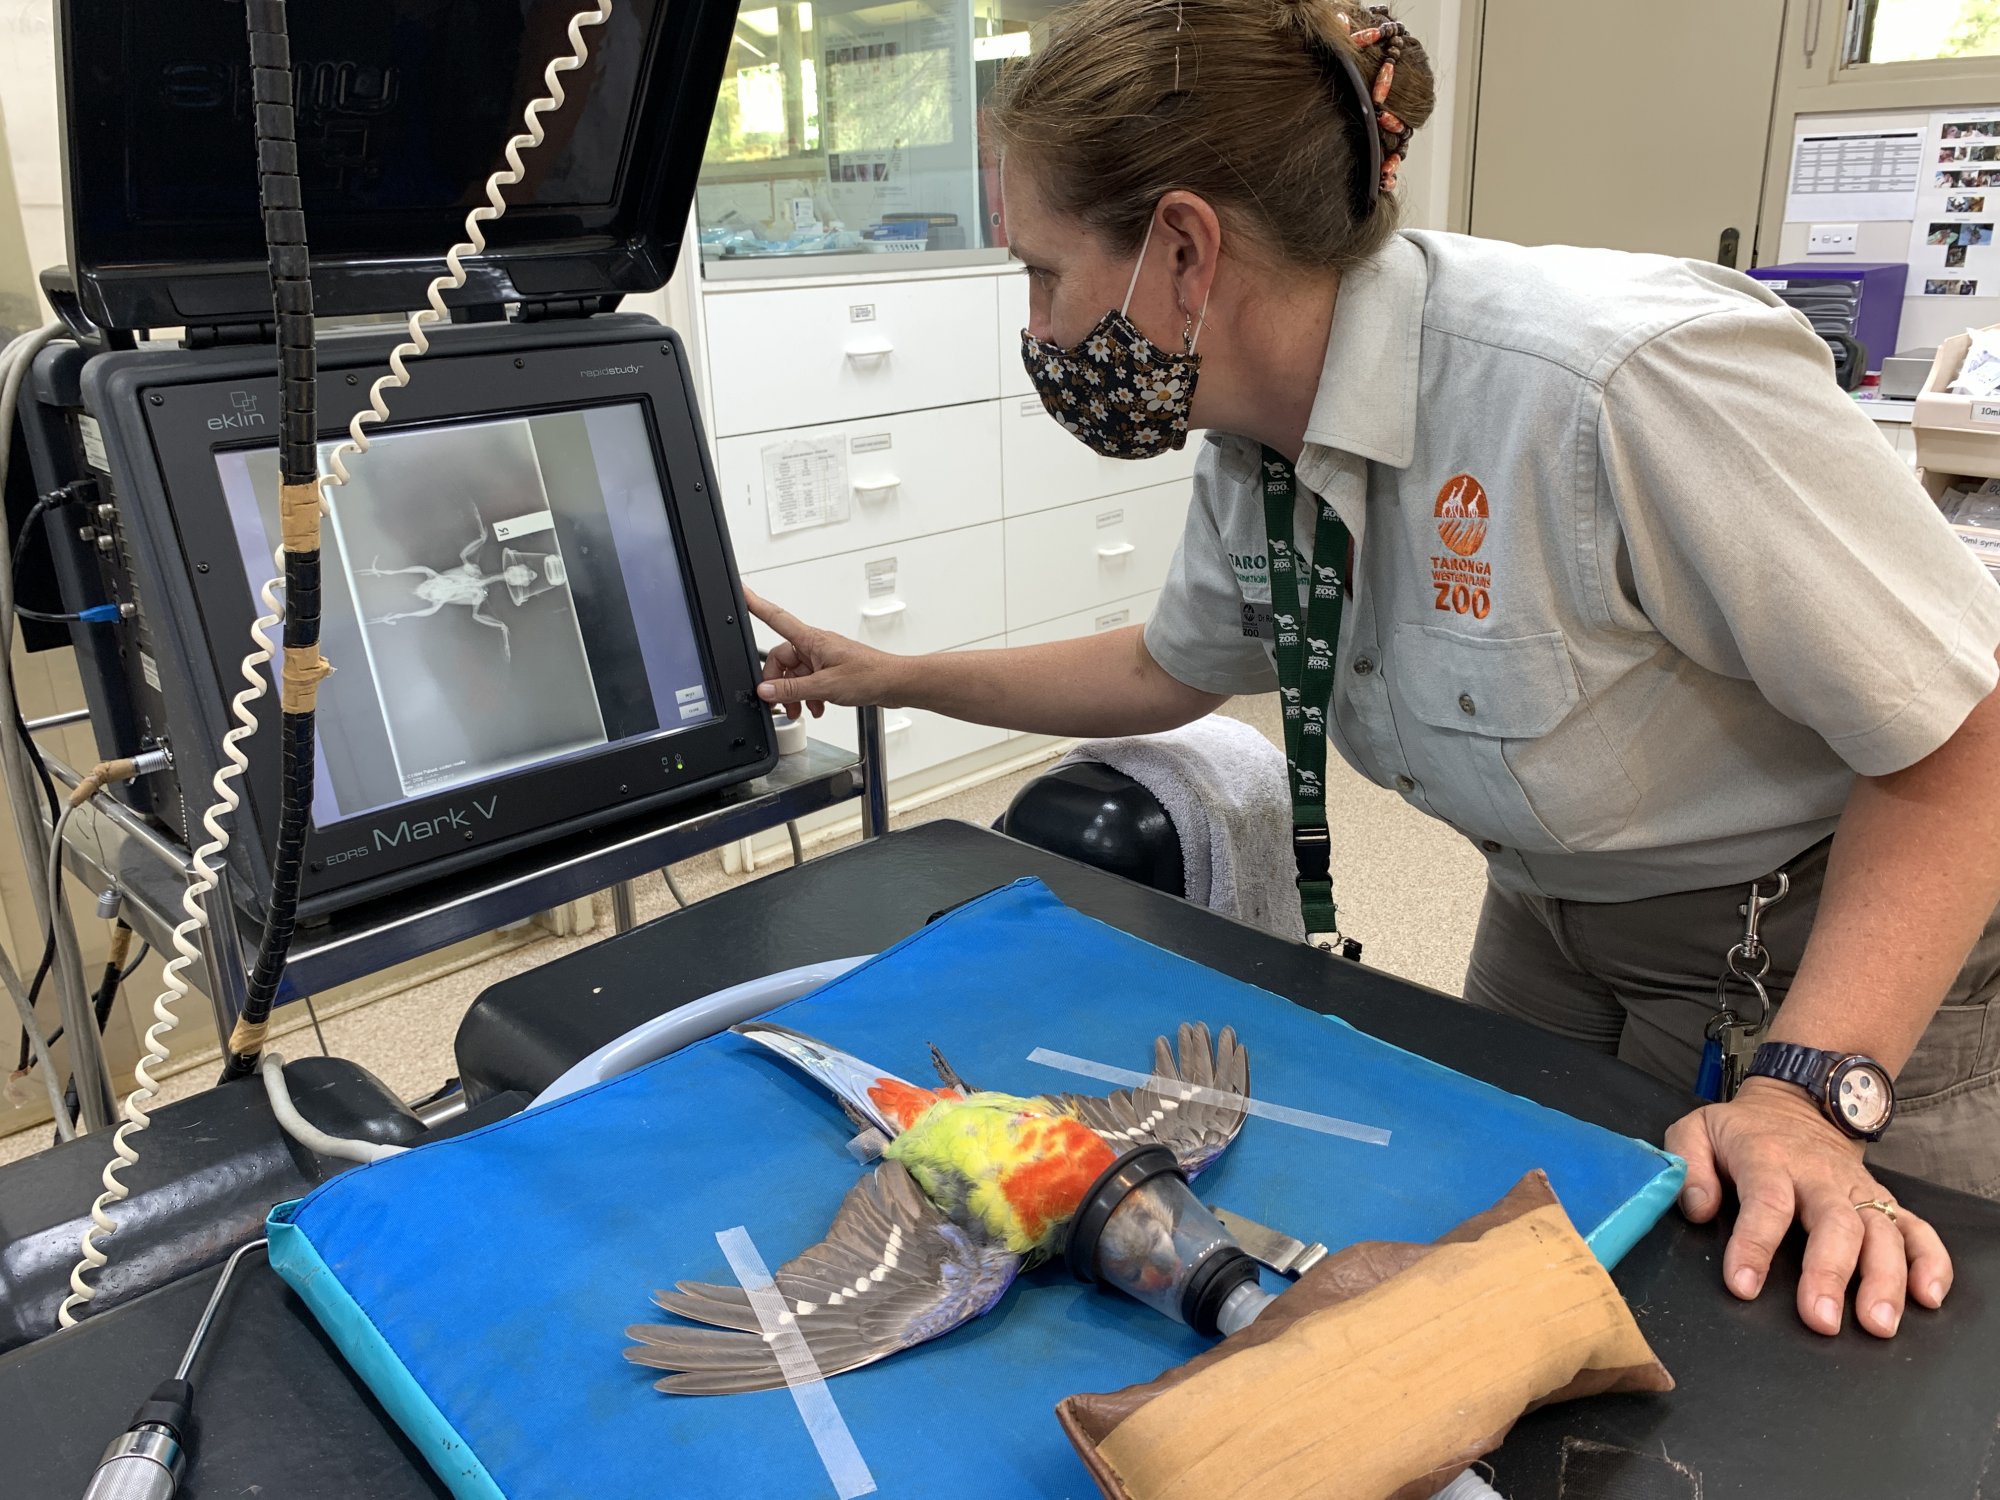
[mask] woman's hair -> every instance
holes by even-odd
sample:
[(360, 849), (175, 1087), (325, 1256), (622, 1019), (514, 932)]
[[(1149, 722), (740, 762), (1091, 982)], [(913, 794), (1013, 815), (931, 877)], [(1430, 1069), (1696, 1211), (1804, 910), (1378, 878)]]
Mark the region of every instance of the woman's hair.
[[(1215, 208), (1227, 229), (1242, 233), (1287, 265), (1342, 272), (1379, 252), (1397, 224), (1396, 196), (1385, 191), (1364, 214), (1373, 157), (1364, 131), (1374, 130), (1340, 55), (1353, 59), (1364, 85), (1372, 85), (1386, 57), (1387, 41), (1355, 51), (1342, 18), (1359, 34), (1386, 18), (1353, 0), (1083, 0), (1058, 12), (1034, 52), (1003, 74), (988, 116), (999, 147), (1033, 175), (1048, 205), (1091, 226), (1120, 251), (1135, 250), (1159, 198), (1176, 188), (1198, 194)], [(1421, 43), (1405, 37), (1386, 101), (1387, 108), (1412, 130), (1430, 117), (1435, 80)]]

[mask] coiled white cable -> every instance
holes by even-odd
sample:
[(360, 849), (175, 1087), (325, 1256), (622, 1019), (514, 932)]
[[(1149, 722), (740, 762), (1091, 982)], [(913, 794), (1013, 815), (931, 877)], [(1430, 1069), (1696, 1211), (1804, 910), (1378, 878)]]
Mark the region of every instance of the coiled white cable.
[[(134, 1067), (135, 1087), (125, 1102), (125, 1117), (111, 1140), (115, 1155), (102, 1172), (103, 1191), (91, 1207), (92, 1224), (81, 1237), (81, 1259), (70, 1275), (71, 1292), (58, 1312), (60, 1326), (71, 1327), (97, 1291), (85, 1277), (109, 1263), (97, 1240), (117, 1231), (108, 1210), (130, 1195), (119, 1175), (139, 1160), (129, 1140), (151, 1122), (144, 1107), (159, 1091), (150, 1071), (169, 1058), (163, 1039), (179, 1023), (173, 1007), (189, 992), (182, 973), (203, 955), (192, 939), (209, 926), (202, 900), (217, 884), (220, 876), (212, 861), (228, 847), (229, 835), (221, 820), (234, 813), (242, 800), (232, 784), (248, 767), (242, 745), (257, 728), (250, 706), (266, 691), (264, 671), (275, 655), (275, 644), (266, 632), (281, 622), (280, 577), (267, 582), (260, 592), (266, 611), (250, 628), (256, 647), (243, 659), (242, 672), (249, 684), (231, 703), (238, 724), (222, 738), (222, 753), (229, 762), (212, 779), (215, 799), (201, 820), (211, 839), (194, 854), (195, 873), (182, 900), (188, 917), (172, 934), (177, 955), (164, 970), (168, 987), (154, 1002), (155, 1023), (145, 1034), (146, 1053)], [(351, 478), (342, 456), (369, 450), (365, 427), (389, 418), (385, 392), (409, 384), (406, 356), (427, 354), (430, 344), (425, 325), (448, 317), (443, 291), (461, 289), (468, 278), (461, 257), (486, 249), (482, 224), (501, 218), (507, 210), (503, 189), (517, 185), (526, 176), (520, 153), (540, 146), (547, 135), (538, 116), (561, 108), (568, 99), (559, 75), (582, 67), (590, 55), (581, 29), (602, 24), (612, 13), (612, 0), (603, 0), (593, 9), (573, 14), (566, 29), (571, 52), (552, 59), (544, 71), (545, 94), (528, 102), (523, 115), (524, 131), (510, 138), (504, 149), (508, 168), (490, 174), (486, 186), (487, 204), (474, 207), (465, 220), (465, 239), (446, 252), (447, 273), (432, 280), (426, 292), (427, 307), (410, 314), (407, 339), (389, 355), (391, 373), (377, 379), (370, 388), (367, 406), (349, 424), (349, 437), (330, 454), (331, 475), (321, 477), (321, 506), (325, 511), (330, 491)], [(283, 550), (275, 558), (282, 575)]]
[(91, 1224), (81, 1237), (81, 1259), (70, 1275), (71, 1292), (58, 1311), (60, 1326), (73, 1327), (81, 1310), (97, 1293), (85, 1276), (108, 1264), (108, 1254), (97, 1245), (99, 1237), (115, 1233), (117, 1226), (107, 1210), (130, 1195), (119, 1174), (137, 1163), (138, 1155), (129, 1138), (151, 1123), (145, 1106), (159, 1091), (151, 1070), (169, 1059), (164, 1039), (179, 1023), (174, 1007), (190, 991), (183, 972), (204, 955), (193, 939), (210, 925), (203, 900), (220, 882), (215, 860), (229, 845), (229, 833), (222, 820), (235, 812), (242, 799), (233, 784), (248, 769), (248, 758), (241, 745), (256, 731), (257, 722), (250, 708), (267, 690), (263, 670), (273, 659), (275, 646), (267, 631), (279, 624), (283, 613), (276, 594), (282, 582), (274, 578), (260, 590), (265, 611), (250, 628), (255, 647), (240, 664), (247, 686), (238, 692), (230, 708), (238, 724), (224, 735), (220, 748), (227, 762), (212, 779), (213, 802), (200, 819), (211, 839), (193, 854), (194, 873), (181, 901), (187, 916), (171, 936), (177, 954), (163, 969), (167, 988), (153, 1002), (154, 1023), (144, 1035), (145, 1054), (134, 1064), (135, 1087), (125, 1100), (124, 1119), (112, 1136), (113, 1159), (107, 1163), (100, 1178), (104, 1189), (90, 1209)]

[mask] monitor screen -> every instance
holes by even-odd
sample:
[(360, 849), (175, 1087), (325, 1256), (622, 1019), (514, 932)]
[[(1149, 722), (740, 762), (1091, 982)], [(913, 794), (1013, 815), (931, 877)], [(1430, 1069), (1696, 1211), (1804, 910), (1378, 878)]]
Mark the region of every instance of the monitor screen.
[[(320, 687), (315, 822), (323, 827), (420, 797), (479, 784), (510, 772), (710, 722), (717, 717), (645, 412), (638, 402), (416, 427), (378, 434), (366, 454), (346, 456), (351, 482), (331, 489), (323, 536), (323, 650), (337, 670)], [(279, 530), (277, 451), (267, 447), (217, 452), (216, 465), (246, 571), (253, 581), (272, 577)], [(322, 443), (322, 473), (335, 443)]]

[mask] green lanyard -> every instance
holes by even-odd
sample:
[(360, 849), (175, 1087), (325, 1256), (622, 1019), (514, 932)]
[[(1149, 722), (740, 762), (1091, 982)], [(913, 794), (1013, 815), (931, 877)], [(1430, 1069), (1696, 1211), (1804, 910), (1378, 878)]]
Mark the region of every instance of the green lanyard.
[[(1283, 719), (1293, 805), (1293, 844), (1302, 912), (1307, 936), (1339, 936), (1331, 879), (1331, 842), (1325, 807), (1327, 717), (1331, 715), (1336, 652), (1344, 606), (1344, 571), (1351, 543), (1349, 530), (1329, 503), (1319, 500), (1309, 581), (1301, 578), (1294, 533), (1297, 484), (1292, 465), (1267, 447), (1262, 454), (1275, 658), (1283, 700)], [(1360, 945), (1349, 940), (1341, 946), (1347, 957), (1359, 957)]]

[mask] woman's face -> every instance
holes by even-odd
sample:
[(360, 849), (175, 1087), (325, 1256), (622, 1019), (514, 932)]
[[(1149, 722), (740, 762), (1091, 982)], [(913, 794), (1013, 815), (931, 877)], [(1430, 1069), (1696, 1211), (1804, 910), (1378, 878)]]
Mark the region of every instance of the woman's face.
[[(1028, 269), (1030, 334), (1070, 349), (1083, 341), (1107, 311), (1124, 306), (1138, 256), (1132, 252), (1110, 252), (1099, 235), (1074, 218), (1048, 208), (1031, 173), (1022, 164), (1004, 164), (1002, 176), (1009, 250)], [(1178, 350), (1182, 325), (1163, 249), (1156, 239), (1132, 296), (1128, 314), (1142, 333), (1158, 345)]]

